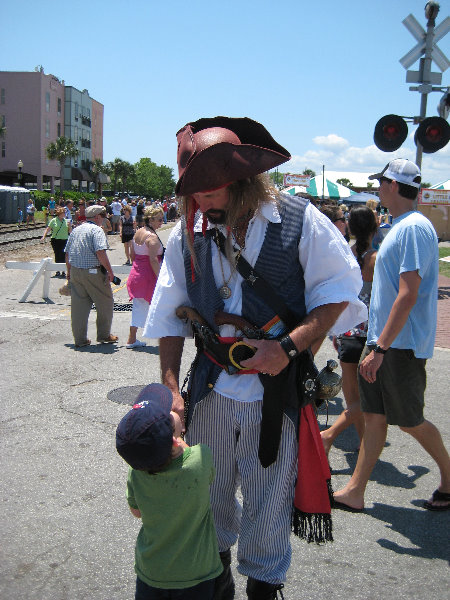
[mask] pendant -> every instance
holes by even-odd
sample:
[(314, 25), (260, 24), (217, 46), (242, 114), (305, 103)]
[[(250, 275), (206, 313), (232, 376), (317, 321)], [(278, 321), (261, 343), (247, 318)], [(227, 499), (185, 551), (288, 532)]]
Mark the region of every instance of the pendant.
[(219, 294), (222, 299), (227, 299), (231, 297), (231, 290), (227, 285), (223, 285), (223, 286), (219, 288)]

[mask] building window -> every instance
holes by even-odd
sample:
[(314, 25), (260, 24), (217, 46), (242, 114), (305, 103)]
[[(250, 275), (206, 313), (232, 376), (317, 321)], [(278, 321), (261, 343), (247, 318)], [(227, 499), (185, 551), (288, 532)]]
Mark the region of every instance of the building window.
[(46, 120), (45, 127), (45, 137), (48, 138), (50, 137), (50, 122), (47, 118)]
[(78, 103), (75, 103), (75, 120), (78, 120), (79, 110), (79, 108)]
[(46, 108), (46, 112), (50, 112), (50, 93), (48, 92), (46, 92), (46, 97), (45, 102)]
[(0, 104), (4, 105), (5, 103), (5, 88), (1, 88), (0, 93)]
[(1, 115), (1, 119), (0, 117), (1, 122), (1, 126), (4, 127), (6, 126), (6, 117), (5, 115)]
[(62, 103), (61, 98), (58, 98), (57, 101), (57, 111), (59, 117), (61, 114), (61, 109)]
[(3, 141), (1, 147), (1, 155), (2, 157), (6, 157), (6, 142)]
[(61, 137), (61, 124), (59, 123), (57, 123), (57, 137)]
[(78, 127), (74, 127), (74, 141), (77, 142), (78, 142)]

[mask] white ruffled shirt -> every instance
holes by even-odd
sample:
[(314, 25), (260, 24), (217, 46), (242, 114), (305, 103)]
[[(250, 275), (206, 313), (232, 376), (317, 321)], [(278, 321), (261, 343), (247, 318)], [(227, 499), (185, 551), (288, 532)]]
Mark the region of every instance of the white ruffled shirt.
[[(330, 331), (333, 336), (343, 333), (367, 318), (367, 307), (357, 298), (363, 284), (360, 269), (343, 236), (327, 217), (318, 211), (312, 204), (308, 204), (305, 210), (301, 237), (298, 248), (300, 262), (304, 272), (306, 313), (324, 304), (349, 302)], [(157, 338), (174, 336), (192, 337), (191, 326), (176, 317), (175, 311), (178, 306), (191, 304), (187, 293), (181, 241), (182, 234), (181, 223), (177, 223), (169, 237), (164, 260), (153, 296), (144, 330), (144, 337)], [(250, 221), (246, 236), (245, 246), (242, 256), (254, 267), (264, 240), (268, 222), (280, 223), (280, 216), (275, 202), (263, 204)], [(229, 375), (222, 370), (214, 388), (220, 394), (241, 401), (251, 401), (263, 399), (263, 388), (257, 375)], [(224, 312), (241, 315), (242, 306), (241, 275), (235, 271), (230, 280), (230, 265), (222, 254), (220, 262), (218, 247), (213, 242), (212, 247), (213, 273), (218, 289), (226, 282), (232, 293), (229, 299), (224, 300)], [(220, 327), (220, 335), (226, 337), (236, 336), (234, 326), (225, 325)], [(203, 219), (200, 215), (194, 226), (195, 231), (201, 231)], [(225, 229), (219, 226), (225, 235)], [(214, 227), (208, 223), (208, 228)]]

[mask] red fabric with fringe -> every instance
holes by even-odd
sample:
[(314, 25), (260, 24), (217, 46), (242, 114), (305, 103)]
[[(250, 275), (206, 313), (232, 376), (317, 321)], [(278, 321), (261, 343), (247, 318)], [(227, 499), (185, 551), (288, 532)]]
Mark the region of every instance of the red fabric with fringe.
[(310, 404), (300, 410), (298, 465), (298, 471), (294, 502), (293, 530), (295, 534), (305, 539), (309, 542), (314, 541), (319, 543), (333, 540), (332, 534), (331, 511), (332, 494), (330, 482), (331, 475), (313, 406)]

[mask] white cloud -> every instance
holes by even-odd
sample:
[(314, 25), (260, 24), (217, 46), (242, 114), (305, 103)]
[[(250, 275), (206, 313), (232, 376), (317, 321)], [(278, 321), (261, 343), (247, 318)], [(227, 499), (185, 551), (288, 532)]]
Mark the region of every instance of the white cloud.
[(317, 136), (313, 138), (313, 142), (317, 145), (331, 150), (336, 151), (346, 148), (349, 144), (349, 143), (346, 139), (339, 136), (335, 134), (330, 134), (326, 136)]
[[(289, 162), (285, 163), (281, 168), (282, 172), (300, 173), (306, 168), (313, 169), (316, 173), (320, 173), (324, 164), (326, 171), (349, 171), (365, 173), (372, 173), (380, 171), (391, 159), (399, 157), (415, 161), (416, 155), (416, 146), (408, 139), (400, 149), (391, 153), (382, 152), (373, 144), (363, 147), (350, 146), (348, 141), (334, 134), (330, 134), (326, 136), (316, 136), (312, 141), (319, 149), (308, 149), (302, 154), (294, 154)], [(450, 142), (445, 148), (433, 154), (424, 154), (422, 161), (422, 177), (424, 181), (434, 184), (450, 178)]]

